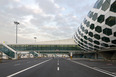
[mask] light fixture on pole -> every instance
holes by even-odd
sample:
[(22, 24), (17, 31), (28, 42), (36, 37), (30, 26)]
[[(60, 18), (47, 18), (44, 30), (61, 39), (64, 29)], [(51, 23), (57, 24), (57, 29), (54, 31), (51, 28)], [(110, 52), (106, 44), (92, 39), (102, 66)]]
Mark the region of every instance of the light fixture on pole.
[(34, 37), (35, 41), (36, 44), (36, 41), (37, 37)]
[(16, 45), (18, 43), (17, 40), (18, 40), (17, 36), (18, 32), (18, 26), (20, 23), (16, 21), (14, 21), (14, 24), (16, 24)]

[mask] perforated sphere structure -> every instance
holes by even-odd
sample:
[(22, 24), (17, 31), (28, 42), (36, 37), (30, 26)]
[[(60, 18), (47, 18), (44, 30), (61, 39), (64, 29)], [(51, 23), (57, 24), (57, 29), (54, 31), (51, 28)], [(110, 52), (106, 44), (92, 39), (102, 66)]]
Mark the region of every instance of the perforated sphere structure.
[(105, 48), (107, 48), (116, 47), (116, 0), (98, 0), (95, 4), (93, 8), (88, 14), (87, 16), (78, 28), (77, 31), (74, 36), (75, 41), (82, 49), (91, 51), (92, 50), (101, 50)]

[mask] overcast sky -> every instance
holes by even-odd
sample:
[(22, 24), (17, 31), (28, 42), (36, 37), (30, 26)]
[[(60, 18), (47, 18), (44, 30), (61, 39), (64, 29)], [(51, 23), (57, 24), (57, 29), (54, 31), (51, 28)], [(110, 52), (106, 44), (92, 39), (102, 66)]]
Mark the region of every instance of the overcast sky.
[(0, 42), (6, 41), (8, 43), (15, 43), (16, 27), (16, 26), (13, 21), (17, 21), (21, 24), (19, 25), (18, 26), (18, 43), (34, 43), (34, 38), (36, 35), (37, 39), (37, 42), (42, 41), (58, 40), (72, 38), (78, 26), (80, 25), (84, 18), (93, 6), (96, 1), (97, 0), (0, 0)]

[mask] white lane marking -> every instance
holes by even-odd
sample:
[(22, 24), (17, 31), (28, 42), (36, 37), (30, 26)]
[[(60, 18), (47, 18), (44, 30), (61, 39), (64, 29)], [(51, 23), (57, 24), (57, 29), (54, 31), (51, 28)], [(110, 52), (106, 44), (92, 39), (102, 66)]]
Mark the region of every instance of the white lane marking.
[(13, 66), (17, 66), (21, 64), (19, 63), (20, 64), (16, 64)]
[(59, 60), (58, 58), (57, 65), (59, 65)]
[(111, 76), (114, 77), (116, 77), (116, 74), (111, 74), (113, 73), (99, 68), (93, 67), (91, 67), (82, 63), (74, 61), (71, 61), (70, 59), (70, 61), (75, 63), (86, 67), (97, 71)]
[(18, 74), (28, 70), (37, 66), (47, 62), (51, 60), (51, 59), (44, 61), (40, 63), (39, 63), (27, 68), (15, 73), (7, 76), (8, 77), (12, 77)]
[(59, 65), (59, 63), (56, 64)]
[(59, 67), (57, 67), (57, 71), (59, 71)]

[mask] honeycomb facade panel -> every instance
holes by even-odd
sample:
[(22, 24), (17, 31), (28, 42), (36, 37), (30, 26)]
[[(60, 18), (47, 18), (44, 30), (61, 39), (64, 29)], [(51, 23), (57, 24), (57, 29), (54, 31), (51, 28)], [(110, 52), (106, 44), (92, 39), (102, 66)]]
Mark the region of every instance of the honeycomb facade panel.
[(88, 30), (86, 28), (85, 33), (86, 34), (88, 34)]
[(97, 22), (101, 23), (104, 22), (105, 16), (104, 15), (100, 15), (97, 20)]
[(105, 43), (101, 43), (101, 46), (105, 47), (109, 47), (109, 45)]
[(116, 37), (116, 32), (114, 32), (114, 36)]
[(87, 28), (88, 26), (89, 28), (90, 24), (89, 20), (86, 24)]
[(111, 27), (116, 25), (116, 17), (111, 16), (107, 18), (105, 22), (105, 24)]
[(99, 9), (102, 5), (103, 4), (103, 0), (99, 0), (95, 3), (94, 8), (95, 8)]
[(75, 35), (77, 37), (73, 39), (77, 40), (76, 41), (76, 42), (80, 47), (80, 48), (85, 50), (86, 51), (91, 51), (102, 50), (103, 48), (116, 47), (116, 0), (98, 0), (95, 4), (92, 10), (91, 9), (87, 16), (81, 24), (80, 27), (79, 26)]
[(115, 12), (116, 12), (116, 0), (111, 6), (110, 11)]
[(108, 28), (104, 28), (106, 29), (103, 29), (103, 32), (104, 34), (109, 36), (112, 35), (112, 29)]
[(103, 32), (102, 31), (102, 27), (100, 26), (96, 26), (95, 31), (99, 33)]
[(110, 38), (106, 37), (102, 37), (102, 41), (106, 42), (110, 42)]
[(93, 30), (95, 26), (94, 24), (91, 24), (90, 27), (91, 30)]
[(90, 38), (87, 39), (91, 42), (92, 42), (94, 41)]
[(102, 10), (105, 11), (109, 8), (111, 0), (105, 0), (105, 1), (102, 6)]
[(95, 34), (94, 37), (95, 39), (100, 40), (100, 35), (99, 34)]
[(93, 33), (91, 32), (89, 32), (89, 36), (92, 37), (93, 37)]
[(87, 36), (84, 36), (84, 39), (87, 40)]
[(98, 49), (99, 49), (99, 46), (95, 45), (94, 47)]
[(95, 40), (94, 43), (98, 45), (100, 45), (100, 42)]
[(116, 44), (116, 40), (112, 40), (112, 43), (115, 44)]
[(94, 22), (97, 18), (98, 14), (96, 13), (95, 13), (92, 18), (92, 19)]

